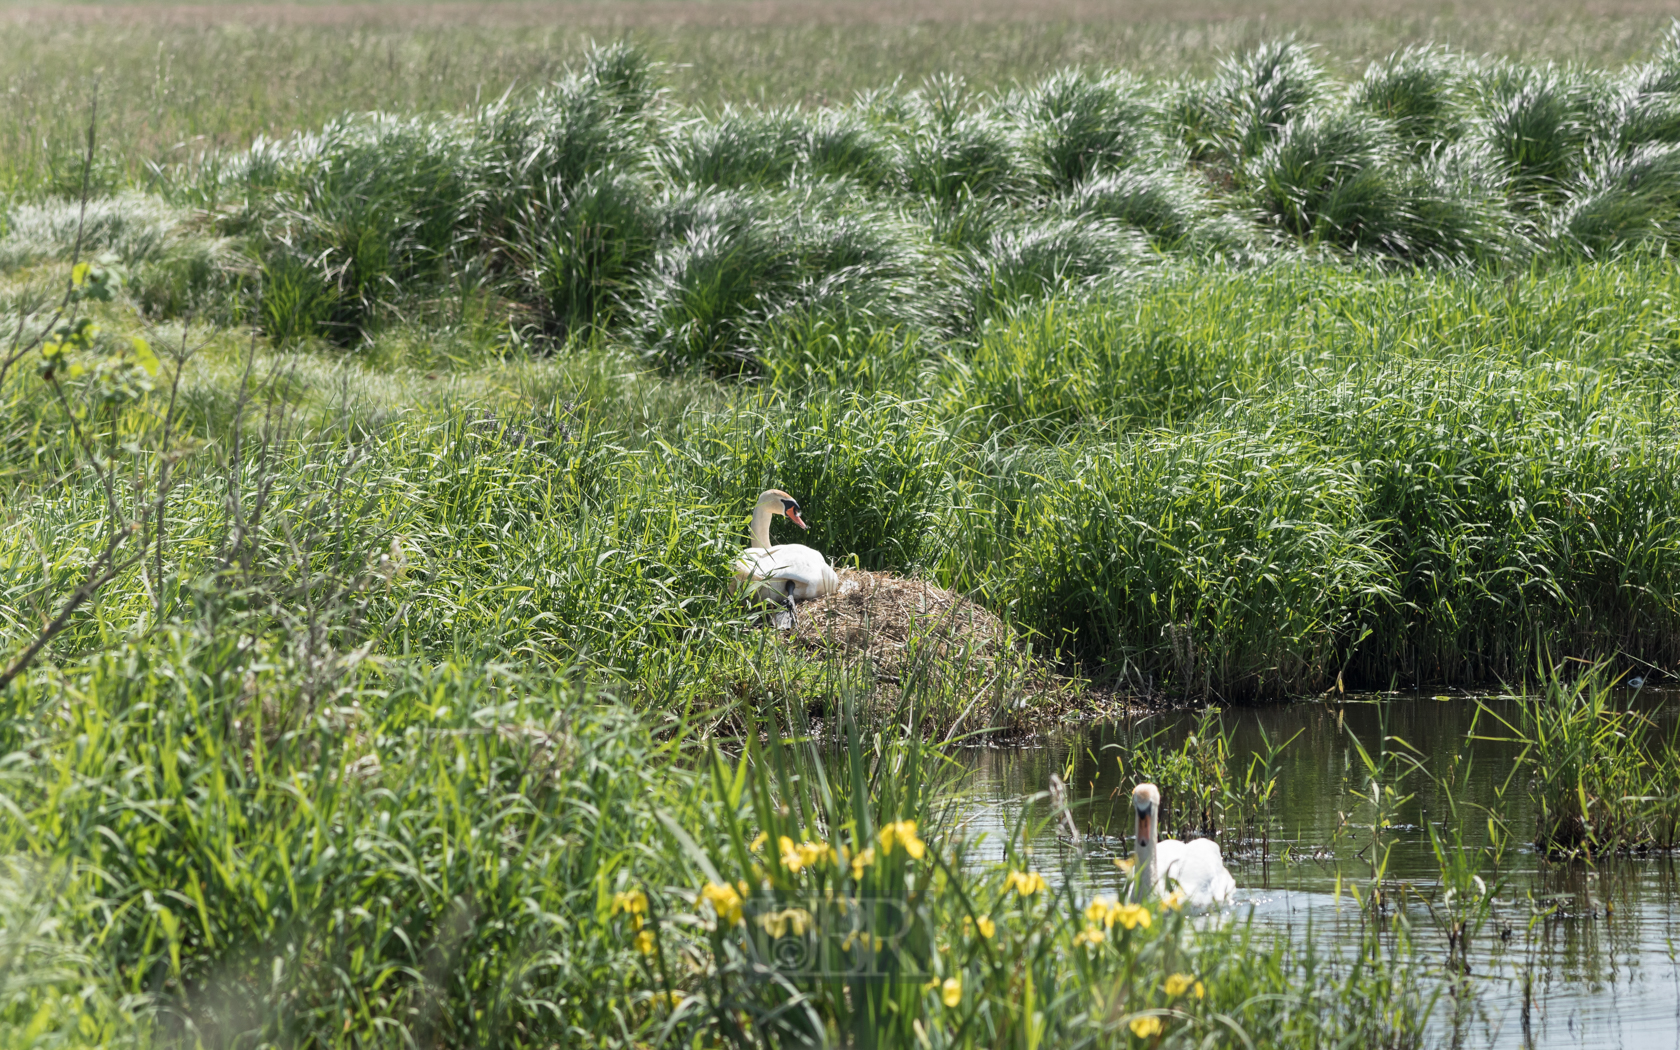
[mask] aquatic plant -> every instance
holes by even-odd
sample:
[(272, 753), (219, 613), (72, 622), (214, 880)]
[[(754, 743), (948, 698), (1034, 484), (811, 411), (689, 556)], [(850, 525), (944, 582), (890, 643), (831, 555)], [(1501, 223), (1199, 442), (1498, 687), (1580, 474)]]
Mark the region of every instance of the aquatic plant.
[(1528, 778), (1527, 788), (1538, 808), (1533, 844), (1551, 854), (1588, 856), (1653, 848), (1668, 849), (1680, 843), (1680, 742), (1656, 733), (1651, 718), (1633, 703), (1638, 691), (1621, 688), (1604, 663), (1570, 667), (1565, 665), (1539, 666), (1537, 688), (1522, 690), (1516, 715), (1508, 719), (1492, 716), (1524, 749), (1517, 769)]
[[(1104, 1045), (1127, 1032), (1175, 1041), (1241, 1032), (1258, 1046), (1357, 1034), (1406, 1045), (1416, 1039), (1423, 1006), (1382, 948), (1348, 971), (1325, 966), (1310, 946), (1300, 955), (1238, 923), (1195, 929), (1172, 898), (1149, 907), (1075, 893), (1072, 871), (1053, 884), (1024, 846), (1028, 827), (1012, 825), (1001, 860), (977, 872), (939, 783), (939, 756), (914, 738), (863, 737), (848, 712), (839, 749), (830, 753), (804, 731), (784, 742), (771, 733), (761, 749), (750, 735), (737, 762), (711, 757), (712, 790), (721, 833), (712, 845), (665, 822), (692, 859), (694, 876), (649, 948), (662, 959), (689, 956), (697, 939), (707, 962), (698, 982), (675, 980), (665, 993), (685, 1016), (733, 1046), (764, 1038), (778, 1044), (824, 1038), (871, 1046), (908, 1045), (918, 1032), (959, 1045)], [(1323, 991), (1305, 995), (1279, 978), (1297, 965), (1321, 976)], [(1394, 1012), (1374, 1022), (1339, 1005), (1368, 996), (1392, 1005)], [(1235, 966), (1233, 952), (1250, 953)]]

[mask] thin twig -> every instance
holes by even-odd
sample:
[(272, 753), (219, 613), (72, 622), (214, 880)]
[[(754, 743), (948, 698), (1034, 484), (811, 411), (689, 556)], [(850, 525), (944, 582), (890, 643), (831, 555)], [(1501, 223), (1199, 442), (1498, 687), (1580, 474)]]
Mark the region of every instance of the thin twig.
[(76, 610), (102, 587), (144, 558), (145, 550), (120, 561), (114, 560), (114, 555), (122, 543), (139, 528), (132, 523), (128, 528), (114, 533), (108, 542), (105, 550), (92, 568), (88, 577), (66, 602), (57, 615), (0, 677), (0, 691), (4, 690), (15, 678), (25, 670), (51, 639), (63, 630)]

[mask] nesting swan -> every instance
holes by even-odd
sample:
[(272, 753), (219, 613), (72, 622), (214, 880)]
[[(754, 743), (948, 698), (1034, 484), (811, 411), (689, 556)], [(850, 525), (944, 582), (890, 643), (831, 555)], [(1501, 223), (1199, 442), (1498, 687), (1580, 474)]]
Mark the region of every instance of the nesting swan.
[(1187, 842), (1175, 840), (1157, 841), (1160, 792), (1155, 785), (1146, 783), (1136, 786), (1132, 797), (1137, 816), (1135, 877), (1139, 895), (1162, 895), (1175, 888), (1184, 895), (1186, 903), (1195, 908), (1207, 908), (1228, 902), (1235, 892), (1234, 879), (1225, 867), (1217, 844), (1210, 839), (1197, 839)]
[(839, 577), (820, 552), (802, 544), (770, 545), (770, 524), (773, 516), (781, 514), (803, 529), (808, 528), (801, 515), (798, 502), (785, 491), (770, 488), (759, 496), (751, 517), (751, 543), (733, 563), (735, 588), (748, 588), (759, 599), (789, 606), (834, 592), (839, 586)]

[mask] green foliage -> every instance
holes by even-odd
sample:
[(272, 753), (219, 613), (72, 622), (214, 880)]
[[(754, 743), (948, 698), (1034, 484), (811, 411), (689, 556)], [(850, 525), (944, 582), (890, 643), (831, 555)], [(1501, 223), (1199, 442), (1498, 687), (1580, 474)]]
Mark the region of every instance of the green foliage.
[(1536, 804), (1535, 847), (1552, 854), (1588, 856), (1675, 846), (1680, 825), (1680, 740), (1662, 738), (1649, 714), (1636, 707), (1637, 690), (1619, 689), (1602, 664), (1591, 664), (1571, 678), (1563, 667), (1539, 667), (1539, 691), (1520, 695), (1514, 719), (1494, 718), (1524, 748), (1513, 775), (1528, 777), (1527, 789)]
[(523, 215), (515, 222), (507, 253), (518, 262), (522, 283), (541, 308), (548, 327), (560, 336), (611, 324), (633, 277), (655, 249), (657, 214), (647, 187), (630, 176), (608, 169), (594, 172), (569, 185), (555, 182), (546, 194), (533, 194)]
[[(59, 892), (59, 920), (78, 933), (98, 933), (118, 987), (164, 1011), (160, 1035), (193, 1033), (209, 1042), (310, 1041), (329, 1029), (376, 1041), (430, 1038), (502, 1043), (596, 1027), (633, 1012), (634, 988), (610, 977), (626, 951), (597, 920), (602, 895), (632, 859), (649, 815), (647, 788), (671, 776), (642, 728), (622, 715), (565, 701), (565, 686), (527, 684), (487, 668), (387, 666), (352, 676), (324, 695), (299, 694), (297, 673), (201, 631), (151, 655), (131, 651), (98, 663), (74, 690), (76, 716), (63, 728), (80, 746), (48, 749), (14, 775), (21, 814), (7, 829), (6, 849), (74, 863)], [(15, 712), (47, 697), (14, 696)]]
[(1142, 269), (1149, 260), (1147, 244), (1141, 236), (1114, 223), (1082, 218), (1074, 220), (1051, 220), (993, 233), (981, 247), (971, 248), (953, 261), (953, 328), (961, 332), (972, 331), (985, 318), (1060, 292), (1078, 289), (1096, 279)]
[[(1680, 138), (1672, 49), (1619, 76), (1554, 66), (1480, 62), (1421, 46), (1390, 54), (1344, 92), (1301, 41), (1278, 41), (1226, 59), (1212, 79), (1166, 86), (1122, 73), (1064, 69), (1032, 84), (988, 95), (951, 76), (929, 77), (916, 91), (878, 90), (824, 109), (727, 105), (710, 112), (678, 109), (660, 93), (662, 68), (630, 44), (595, 49), (556, 83), (456, 115), (348, 114), (319, 128), (159, 170), (158, 181), (174, 204), (202, 209), (208, 220), (134, 195), (92, 202), (88, 211), (47, 204), (15, 208), (0, 267), (24, 267), (63, 251), (79, 229), (90, 247), (113, 251), (133, 270), (149, 314), (253, 319), (282, 344), (314, 338), (360, 347), (417, 318), (453, 325), (492, 300), (506, 338), (550, 347), (598, 335), (631, 343), (666, 368), (753, 373), (755, 354), (782, 314), (807, 312), (929, 329), (936, 338), (970, 338), (985, 317), (1091, 282), (1112, 283), (1163, 257), (1259, 263), (1301, 255), (1387, 266), (1505, 266), (1633, 250), (1666, 251), (1676, 233), (1672, 147)], [(1152, 253), (1111, 223), (1144, 231)]]
[(1594, 258), (1636, 245), (1665, 246), (1672, 237), (1680, 220), (1680, 144), (1642, 146), (1629, 153), (1595, 158), (1569, 193), (1558, 213), (1553, 237), (1563, 246)]
[(1068, 208), (1077, 215), (1117, 220), (1146, 231), (1163, 250), (1181, 247), (1195, 239), (1218, 239), (1220, 231), (1214, 228), (1215, 211), (1206, 189), (1187, 173), (1147, 168), (1139, 166), (1082, 182), (1070, 197)]
[[(1310, 266), (1249, 276), (1195, 271), (1127, 295), (1052, 304), (988, 329), (949, 386), (947, 410), (993, 441), (1025, 442), (981, 467), (956, 506), (941, 570), (1043, 631), (1075, 631), (1074, 648), (1114, 669), (1191, 692), (1226, 696), (1323, 690), (1347, 660), (1350, 682), (1481, 680), (1521, 673), (1542, 634), (1556, 650), (1588, 654), (1637, 643), (1640, 657), (1660, 663), (1674, 653), (1677, 569), (1666, 516), (1674, 470), (1662, 435), (1673, 427), (1672, 404), (1643, 378), (1671, 368), (1672, 278), (1660, 262), (1533, 277), (1497, 294), (1471, 278), (1328, 278)], [(1625, 299), (1623, 275), (1638, 272), (1657, 296)]]
[(1378, 241), (1392, 224), (1390, 187), (1392, 176), (1383, 170), (1392, 147), (1384, 124), (1354, 112), (1307, 116), (1282, 126), (1242, 173), (1244, 181), (1253, 186), (1257, 206), (1270, 222), (1292, 237), (1354, 247), (1364, 240)]
[(872, 1047), (909, 1046), (922, 1040), (958, 1047), (1107, 1046), (1147, 1037), (1160, 1046), (1193, 1046), (1211, 1038), (1270, 1048), (1358, 1038), (1395, 1046), (1418, 1045), (1423, 1004), (1415, 988), (1374, 941), (1359, 949), (1359, 963), (1344, 968), (1257, 935), (1251, 926), (1217, 923), (1200, 928), (1168, 904), (1123, 904), (1113, 895), (1086, 897), (1075, 889), (1081, 863), (1048, 878), (1024, 846), (1030, 817), (1010, 822), (998, 860), (979, 867), (963, 839), (949, 833), (936, 754), (922, 743), (892, 737), (864, 739), (850, 722), (839, 746), (826, 753), (807, 740), (747, 747), (737, 763), (711, 756), (712, 800), (718, 823), (685, 840), (692, 871), (677, 900), (625, 901), (671, 917), (650, 927), (664, 980), (672, 958), (700, 958), (699, 980), (671, 990), (676, 1015), (728, 1046), (807, 1045), (814, 1040)]
[(1326, 76), (1309, 55), (1310, 49), (1292, 40), (1264, 45), (1247, 54), (1227, 58), (1211, 82), (1183, 86), (1168, 115), (1195, 160), (1232, 167), (1260, 153), (1296, 115), (1306, 111), (1325, 94)]
[(1029, 174), (1014, 142), (1001, 122), (976, 114), (952, 115), (932, 106), (925, 123), (916, 126), (910, 133), (899, 169), (903, 187), (908, 194), (926, 199), (936, 206), (951, 207), (976, 199), (999, 200), (1027, 187)]
[(844, 183), (817, 183), (775, 198), (711, 191), (688, 191), (672, 197), (663, 206), (664, 245), (638, 283), (634, 300), (647, 352), (670, 365), (703, 365), (722, 372), (739, 367), (750, 355), (755, 331), (784, 312), (828, 311), (873, 314), (889, 320), (913, 314), (918, 303), (909, 282), (919, 260), (916, 247), (890, 214), (851, 200)]
[(1576, 74), (1553, 67), (1534, 69), (1506, 66), (1488, 73), (1490, 101), (1478, 134), (1504, 172), (1507, 189), (1518, 211), (1556, 200), (1564, 184), (1579, 171), (1582, 150), (1590, 134), (1590, 115), (1595, 84)]

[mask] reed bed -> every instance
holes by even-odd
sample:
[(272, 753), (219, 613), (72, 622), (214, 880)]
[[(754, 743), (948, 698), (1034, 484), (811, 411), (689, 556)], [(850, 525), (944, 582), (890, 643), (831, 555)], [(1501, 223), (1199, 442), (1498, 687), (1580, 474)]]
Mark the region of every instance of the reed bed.
[(1621, 687), (1603, 665), (1540, 668), (1539, 687), (1524, 694), (1515, 717), (1489, 719), (1524, 748), (1515, 776), (1527, 776), (1526, 788), (1537, 804), (1534, 846), (1553, 855), (1574, 857), (1673, 849), (1680, 841), (1680, 743), (1636, 703), (1640, 689)]
[[(123, 273), (123, 324), (258, 324), (277, 347), (396, 363), (418, 353), (448, 366), (532, 352), (642, 375), (641, 386), (711, 392), (709, 409), (641, 423), (632, 449), (594, 379), (595, 405), (560, 425), (577, 393), (522, 391), (516, 417), (544, 421), (547, 445), (498, 445), (464, 413), (439, 412), (420, 430), (345, 417), (385, 439), (391, 483), (442, 514), (404, 527), (419, 550), (450, 549), (466, 579), (525, 579), (546, 626), (507, 635), (547, 652), (587, 653), (633, 678), (714, 623), (702, 597), (729, 547), (728, 508), (772, 482), (796, 491), (815, 510), (817, 544), (868, 568), (919, 571), (986, 602), (1056, 658), (1143, 693), (1240, 698), (1320, 691), (1331, 683), (1489, 682), (1518, 675), (1542, 649), (1671, 664), (1675, 654), (1674, 557), (1664, 508), (1672, 505), (1672, 267), (1677, 45), (1670, 39), (1647, 62), (1616, 72), (1479, 59), (1423, 47), (1396, 53), (1345, 84), (1298, 42), (1230, 55), (1210, 79), (1161, 85), (1124, 72), (1062, 71), (1035, 84), (982, 93), (949, 76), (822, 110), (733, 107), (708, 115), (673, 104), (645, 54), (626, 44), (600, 48), (553, 85), (454, 116), (364, 114), (159, 170), (161, 193), (15, 207), (3, 246), (15, 274), (44, 274), (74, 243)], [(541, 509), (487, 488), (442, 492), (443, 478), (506, 470), (515, 490), (553, 468)], [(411, 644), (435, 647), (461, 627), (435, 600), (408, 603)], [(551, 567), (587, 562), (589, 551), (618, 551), (634, 570), (612, 582)], [(479, 547), (454, 510), (483, 497), (499, 534)], [(669, 565), (670, 602), (650, 596), (642, 573)], [(615, 594), (608, 617), (583, 616), (577, 594)], [(534, 531), (526, 546), (507, 547), (511, 528)]]

